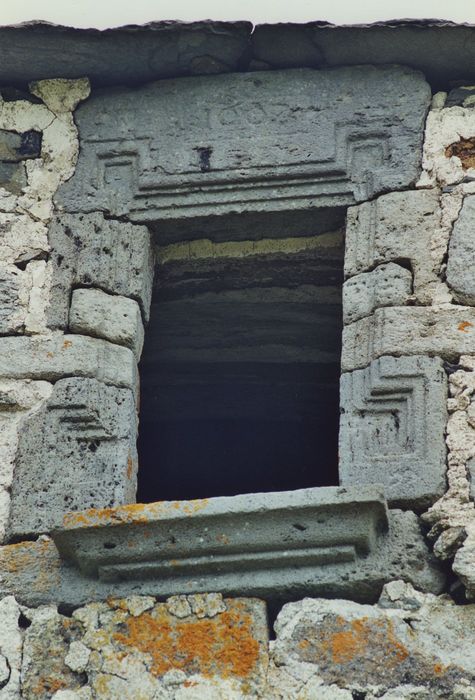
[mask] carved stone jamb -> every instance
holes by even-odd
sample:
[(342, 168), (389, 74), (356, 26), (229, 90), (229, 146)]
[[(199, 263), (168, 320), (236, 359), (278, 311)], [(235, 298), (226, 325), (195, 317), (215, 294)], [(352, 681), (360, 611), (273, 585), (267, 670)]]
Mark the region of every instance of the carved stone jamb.
[(372, 362), (367, 368), (343, 374), (341, 381), (340, 461), (339, 467), (341, 484), (347, 486), (361, 484), (383, 484), (388, 501), (394, 506), (421, 508), (431, 503), (443, 493), (445, 487), (446, 449), (444, 436), (447, 420), (447, 384), (442, 362), (439, 358), (419, 356), (397, 358), (386, 356)]

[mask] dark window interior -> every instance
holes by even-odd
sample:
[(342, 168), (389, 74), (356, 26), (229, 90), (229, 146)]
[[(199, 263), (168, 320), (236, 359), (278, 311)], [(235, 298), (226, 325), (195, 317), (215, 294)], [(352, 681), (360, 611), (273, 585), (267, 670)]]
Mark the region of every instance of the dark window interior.
[(225, 254), (197, 241), (191, 255), (173, 256), (159, 250), (151, 314), (141, 366), (141, 396), (138, 501), (177, 500), (338, 484), (337, 453), (339, 411), (338, 393), (342, 323), (341, 292), (343, 272), (342, 232), (336, 231), (298, 239), (266, 239), (266, 248), (244, 254), (237, 247)]

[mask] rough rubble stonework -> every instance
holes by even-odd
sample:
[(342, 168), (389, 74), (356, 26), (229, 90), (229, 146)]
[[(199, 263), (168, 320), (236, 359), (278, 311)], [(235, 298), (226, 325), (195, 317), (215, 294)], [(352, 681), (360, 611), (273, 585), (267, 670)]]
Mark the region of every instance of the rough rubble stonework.
[(13, 596), (0, 600), (0, 667), (8, 670), (0, 684), (1, 700), (69, 700), (114, 700), (119, 697), (132, 700), (252, 700), (352, 700), (356, 697), (390, 700), (409, 698), (416, 700), (472, 700), (475, 696), (474, 605), (457, 606), (447, 597), (421, 593), (403, 581), (395, 581), (385, 586), (377, 606), (362, 605), (343, 600), (307, 599), (284, 606), (275, 623), (276, 637), (269, 645), (265, 605), (257, 599), (224, 599), (220, 594), (178, 595), (158, 603), (153, 596), (132, 596), (90, 603), (65, 616), (53, 605), (20, 609)]

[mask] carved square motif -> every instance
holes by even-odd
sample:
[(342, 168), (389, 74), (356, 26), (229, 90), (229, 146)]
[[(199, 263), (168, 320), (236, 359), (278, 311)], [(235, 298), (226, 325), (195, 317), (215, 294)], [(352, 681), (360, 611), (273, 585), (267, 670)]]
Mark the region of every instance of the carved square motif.
[(420, 507), (433, 501), (443, 493), (445, 482), (445, 460), (446, 450), (444, 433), (447, 417), (447, 383), (441, 359), (418, 356), (398, 358), (386, 356), (374, 361), (366, 368), (344, 374), (341, 379), (340, 468), (341, 485), (369, 484), (383, 484), (389, 503), (406, 507)]

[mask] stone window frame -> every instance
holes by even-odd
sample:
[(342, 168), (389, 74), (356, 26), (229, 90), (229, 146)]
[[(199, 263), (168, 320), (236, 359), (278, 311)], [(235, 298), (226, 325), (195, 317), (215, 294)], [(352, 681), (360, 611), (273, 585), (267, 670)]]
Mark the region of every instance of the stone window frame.
[[(428, 190), (426, 178), (431, 176), (431, 165), (426, 162), (420, 189), (383, 194), (369, 202), (350, 207), (347, 230), (349, 255), (345, 259), (346, 283), (343, 291), (347, 300), (360, 295), (360, 309), (345, 304), (346, 323), (343, 345), (343, 414), (342, 444), (346, 454), (353, 454), (356, 460), (342, 465), (340, 473), (343, 487), (350, 490), (354, 483), (383, 483), (389, 495), (389, 505), (422, 510), (441, 495), (445, 487), (445, 440), (447, 381), (442, 361), (452, 361), (470, 352), (473, 310), (469, 307), (433, 308), (438, 304), (451, 304), (439, 273), (452, 224), (456, 217), (450, 209), (457, 195), (459, 206), (468, 192), (467, 187), (441, 201), (435, 178)], [(98, 379), (106, 384), (126, 389), (136, 397), (136, 373), (133, 357), (141, 345), (141, 322), (136, 307), (144, 313), (141, 294), (146, 294), (147, 282), (141, 290), (119, 292), (121, 280), (115, 279), (112, 293), (136, 304), (126, 343), (122, 336), (114, 351), (87, 337), (86, 325), (91, 320), (81, 315), (81, 298), (95, 291), (77, 288), (73, 293), (75, 329), (85, 335), (59, 334), (43, 339), (27, 339), (31, 358), (50, 354), (64, 362), (63, 367), (48, 370), (47, 377), (54, 380), (70, 375)], [(367, 444), (352, 427), (370, 412), (375, 423), (385, 415), (390, 421), (388, 436), (402, 428), (412, 431), (413, 444), (426, 445), (430, 453), (415, 449), (415, 463), (407, 459), (407, 440), (398, 457), (401, 477), (399, 484), (394, 484), (394, 453), (385, 470), (381, 454), (370, 455)], [(126, 506), (113, 514), (98, 515), (94, 527), (103, 519), (109, 525), (117, 521), (136, 522), (135, 511)], [(82, 412), (83, 420), (73, 420), (89, 441), (97, 438), (93, 432), (103, 428)], [(416, 493), (409, 477), (414, 464), (426, 471)], [(402, 233), (396, 241), (388, 221), (388, 212), (396, 213)], [(107, 314), (108, 299), (95, 293), (96, 303), (102, 315)], [(420, 252), (431, 248), (438, 239), (440, 249), (431, 260)], [(30, 370), (27, 376), (40, 380), (47, 375), (44, 368)], [(405, 420), (394, 421), (394, 414), (403, 404), (406, 408)], [(6, 340), (4, 353), (11, 356), (18, 344)], [(65, 526), (77, 535), (79, 522), (73, 518)], [(24, 365), (9, 375), (19, 379), (27, 374)], [(147, 230), (141, 226), (120, 222), (120, 226), (133, 226), (134, 235)], [(64, 398), (54, 407), (63, 411), (68, 403), (67, 387)], [(414, 275), (411, 290), (408, 284), (408, 260)], [(427, 329), (435, 326), (438, 332), (428, 340)], [(94, 402), (94, 397), (84, 398), (84, 406)], [(107, 296), (108, 289), (100, 284), (99, 292)], [(68, 215), (61, 215), (59, 225), (63, 226)], [(411, 329), (414, 342), (409, 342), (407, 329)], [(401, 211), (408, 215), (401, 226)], [(419, 237), (412, 236), (416, 223)], [(154, 520), (161, 514), (148, 513)], [(388, 297), (388, 279), (391, 283), (391, 293)], [(179, 509), (186, 515), (186, 505)], [(379, 500), (374, 492), (372, 501)], [(354, 465), (359, 465), (356, 477)]]

